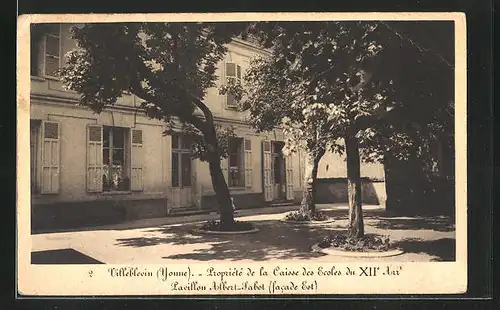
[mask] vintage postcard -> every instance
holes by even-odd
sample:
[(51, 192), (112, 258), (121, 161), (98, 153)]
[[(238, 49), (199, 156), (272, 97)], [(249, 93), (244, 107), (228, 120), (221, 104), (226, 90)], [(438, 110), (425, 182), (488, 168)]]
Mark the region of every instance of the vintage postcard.
[(297, 294), (459, 294), (467, 291), (466, 22), (464, 13), (223, 13), (219, 14), (115, 14), (23, 15), (18, 18), (17, 86), (17, 288), (20, 296), (162, 295), (266, 295), (275, 297)]

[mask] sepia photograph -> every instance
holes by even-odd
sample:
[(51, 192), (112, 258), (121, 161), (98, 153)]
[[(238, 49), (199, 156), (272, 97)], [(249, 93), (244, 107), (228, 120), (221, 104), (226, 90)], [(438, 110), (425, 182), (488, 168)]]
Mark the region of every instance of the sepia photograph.
[[(306, 294), (369, 293), (457, 293), (466, 291), (466, 172), (465, 17), (459, 14), (399, 15), (327, 14), (306, 19), (300, 14), (269, 14), (205, 14), (135, 15), (40, 15), (22, 16), (19, 21), (18, 96), (18, 176), (18, 283), (27, 295), (150, 294)], [(358, 287), (361, 280), (371, 284), (371, 288)], [(48, 274), (55, 278), (52, 285), (45, 280)], [(142, 285), (130, 287), (134, 280)]]

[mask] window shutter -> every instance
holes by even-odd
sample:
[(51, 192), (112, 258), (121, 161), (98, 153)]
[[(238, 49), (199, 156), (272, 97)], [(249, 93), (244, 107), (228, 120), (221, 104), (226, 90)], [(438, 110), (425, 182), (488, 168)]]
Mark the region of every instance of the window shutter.
[(292, 200), (294, 199), (294, 195), (293, 174), (293, 167), (292, 156), (286, 156), (285, 160), (286, 172), (286, 199), (288, 200)]
[[(226, 64), (228, 64), (224, 61), (225, 62), (222, 62), (220, 69), (220, 85), (223, 86), (227, 85), (226, 74)], [(227, 95), (220, 95), (223, 106), (224, 107), (226, 107), (227, 103)]]
[(143, 191), (143, 134), (142, 130), (132, 129), (131, 132), (131, 191)]
[(87, 189), (88, 192), (102, 192), (103, 182), (103, 133), (102, 126), (96, 125), (88, 125), (87, 128)]
[(272, 161), (271, 146), (271, 142), (266, 139), (263, 143), (262, 151), (263, 155), (263, 188), (265, 201), (273, 201), (273, 193), (272, 174), (271, 167)]
[(60, 132), (59, 123), (51, 121), (42, 122), (42, 162), (41, 185), (41, 194), (54, 194), (59, 192), (60, 184)]
[(244, 142), (244, 155), (245, 155), (244, 159), (245, 179), (245, 187), (252, 187), (252, 155), (251, 144), (251, 140), (245, 139)]

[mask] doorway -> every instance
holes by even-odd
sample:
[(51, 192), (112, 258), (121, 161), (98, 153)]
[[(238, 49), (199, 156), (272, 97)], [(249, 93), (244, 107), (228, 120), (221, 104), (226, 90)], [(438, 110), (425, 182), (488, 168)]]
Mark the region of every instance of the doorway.
[(284, 142), (278, 141), (272, 141), (272, 160), (273, 182), (273, 200), (286, 200), (286, 168), (285, 157), (282, 151), (284, 146)]
[(193, 200), (195, 181), (193, 171), (193, 161), (191, 157), (191, 141), (187, 136), (177, 135), (172, 135), (171, 172), (171, 207), (174, 209), (194, 207), (194, 198)]

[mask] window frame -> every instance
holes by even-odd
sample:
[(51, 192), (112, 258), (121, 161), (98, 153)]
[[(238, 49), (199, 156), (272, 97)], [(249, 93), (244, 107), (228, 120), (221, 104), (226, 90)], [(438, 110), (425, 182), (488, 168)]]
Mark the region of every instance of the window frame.
[[(229, 61), (231, 62), (225, 62), (224, 67), (225, 85), (229, 85), (229, 79), (233, 79), (237, 82), (242, 83), (242, 80), (243, 70), (241, 65), (235, 62)], [(229, 104), (229, 98), (233, 95), (227, 94), (225, 94), (225, 107), (228, 109), (237, 109), (238, 105), (236, 102), (233, 104)], [(228, 65), (234, 65), (234, 75), (229, 75), (228, 72)], [(238, 75), (239, 72), (239, 77)]]
[[(246, 188), (245, 177), (245, 164), (246, 164), (244, 159), (245, 155), (245, 139), (242, 137), (230, 137), (228, 141), (228, 158), (227, 162), (228, 178), (228, 187), (232, 189), (241, 189)], [(231, 172), (231, 155), (234, 153), (231, 153), (231, 142), (235, 140), (239, 140), (239, 146), (237, 151), (235, 154), (237, 155), (238, 161), (239, 166), (232, 166), (238, 168), (239, 179), (237, 185), (234, 185)]]
[(48, 74), (47, 71), (46, 60), (48, 55), (52, 56), (52, 57), (56, 58), (55, 56), (47, 53), (47, 41), (48, 37), (50, 37), (57, 38), (58, 42), (58, 53), (57, 57), (58, 65), (58, 69), (62, 68), (61, 67), (62, 43), (62, 26), (59, 22), (58, 27), (58, 34), (57, 36), (51, 33), (45, 32), (44, 31), (43, 38), (43, 77), (45, 78), (57, 80), (61, 79), (57, 76)]
[[(107, 185), (103, 179), (102, 186), (102, 192), (106, 194), (111, 193), (124, 193), (131, 192), (131, 166), (128, 153), (129, 154), (131, 146), (129, 145), (128, 140), (129, 136), (131, 133), (129, 128), (113, 126), (108, 126), (104, 125), (102, 130), (103, 134), (102, 153), (103, 160), (102, 162), (103, 170), (103, 174), (106, 166), (104, 159), (105, 150), (108, 150), (108, 165), (108, 176), (112, 175), (114, 170), (113, 157), (113, 150), (121, 150), (123, 155), (122, 172), (122, 181), (127, 180), (126, 188), (122, 189), (118, 188), (113, 188), (111, 185), (113, 179), (108, 177)], [(114, 147), (113, 143), (114, 141), (114, 129), (122, 130), (123, 135), (123, 147)], [(105, 140), (105, 136), (108, 140), (108, 146), (105, 146), (104, 142)], [(109, 127), (108, 137), (106, 137), (106, 131)]]

